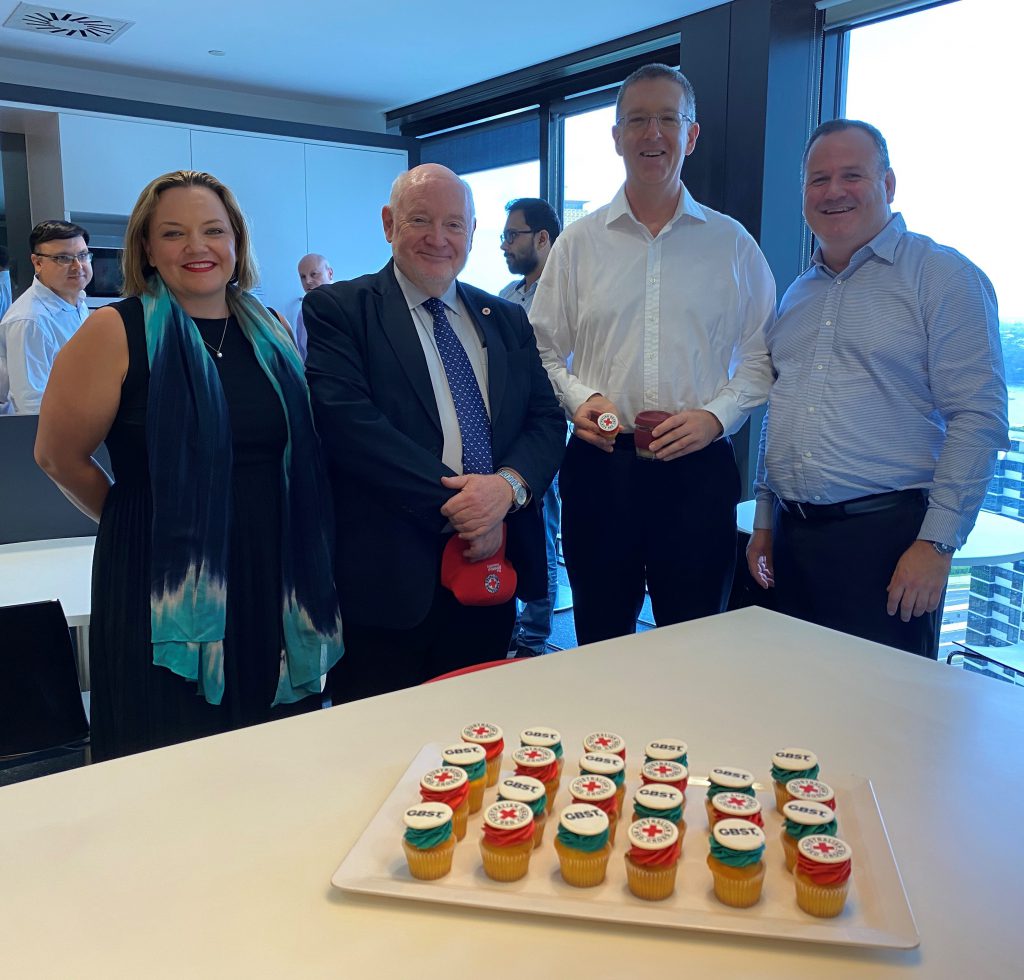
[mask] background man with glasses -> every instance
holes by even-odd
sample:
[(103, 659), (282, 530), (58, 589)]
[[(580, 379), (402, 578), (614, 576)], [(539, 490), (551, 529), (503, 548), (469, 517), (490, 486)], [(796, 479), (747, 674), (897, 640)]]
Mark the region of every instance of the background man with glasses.
[[(769, 269), (754, 240), (737, 222), (694, 201), (680, 179), (684, 160), (694, 149), (698, 134), (693, 87), (678, 70), (659, 64), (643, 66), (626, 79), (618, 93), (613, 139), (625, 166), (625, 183), (611, 203), (567, 226), (552, 252), (530, 311), (541, 355), (561, 402), (575, 425), (561, 471), (563, 550), (573, 595), (577, 639), (583, 644), (634, 632), (647, 585), (658, 626), (721, 612), (726, 605), (736, 560), (735, 506), (740, 496), (739, 475), (728, 436), (740, 428), (751, 410), (765, 401), (772, 377), (763, 331), (774, 318), (775, 288)], [(655, 410), (670, 414), (653, 429), (655, 459), (640, 459), (634, 453), (633, 422), (639, 412)], [(623, 431), (605, 434), (595, 420), (606, 411), (616, 414)]]
[(30, 234), (30, 247), (35, 275), (31, 285), (11, 306), (0, 322), (0, 414), (38, 414), (43, 393), (56, 355), (89, 314), (84, 299), (84, 290), (92, 278), (91, 254), (88, 250), (89, 233), (79, 225), (51, 219), (37, 224)]
[[(500, 240), (500, 245), (510, 272), (525, 277), (513, 281), (501, 290), (500, 297), (520, 305), (529, 316), (538, 281), (544, 268), (553, 245), (561, 230), (559, 218), (548, 202), (537, 198), (519, 198), (506, 204), (507, 219)], [(557, 473), (543, 497), (545, 537), (548, 568), (548, 589), (545, 598), (524, 603), (520, 609), (512, 644), (516, 657), (524, 658), (545, 654), (557, 595), (557, 540), (560, 524), (561, 507)]]

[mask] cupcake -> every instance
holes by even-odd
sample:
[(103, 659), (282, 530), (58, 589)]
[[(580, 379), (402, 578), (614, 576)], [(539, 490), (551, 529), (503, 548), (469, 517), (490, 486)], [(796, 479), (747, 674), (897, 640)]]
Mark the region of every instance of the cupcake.
[(502, 779), (498, 786), (497, 801), (514, 801), (523, 803), (530, 807), (534, 817), (534, 848), (538, 847), (541, 843), (547, 816), (546, 803), (547, 799), (543, 783), (534, 777), (513, 775)]
[(818, 757), (808, 749), (789, 747), (780, 750), (773, 754), (771, 773), (774, 784), (777, 810), (781, 813), (784, 805), (791, 798), (786, 790), (786, 783), (794, 778), (816, 779), (819, 773)]
[(665, 738), (651, 741), (646, 746), (644, 751), (645, 757), (645, 762), (658, 761), (670, 761), (675, 762), (688, 767), (688, 760), (687, 755), (688, 747), (686, 742), (676, 739)]
[(476, 813), (481, 809), (486, 780), (486, 751), (478, 744), (458, 743), (441, 750), (442, 766), (461, 768), (465, 771), (469, 781), (469, 814)]
[(843, 841), (831, 835), (817, 835), (803, 838), (798, 844), (798, 856), (794, 874), (797, 903), (802, 910), (817, 917), (830, 918), (839, 915), (846, 902), (852, 865), (852, 849)]
[(448, 874), (451, 868), (456, 841), (453, 831), (452, 810), (446, 803), (427, 802), (406, 809), (403, 818), (406, 829), (403, 838), (403, 846), (410, 872), (415, 878), (423, 880), (435, 880)]
[(643, 784), (669, 785), (679, 789), (685, 795), (688, 779), (688, 770), (686, 766), (677, 762), (666, 760), (653, 760), (644, 764), (641, 769), (641, 780)]
[(486, 763), (486, 787), (494, 786), (498, 780), (504, 747), (503, 732), (500, 727), (486, 722), (478, 722), (466, 726), (462, 729), (461, 738), (465, 742), (479, 745), (484, 748)]
[(480, 844), (484, 872), (493, 880), (504, 882), (516, 881), (525, 876), (528, 870), (530, 857), (534, 848), (534, 823), (532, 809), (527, 805), (517, 801), (501, 801), (493, 804), (485, 810), (483, 820), (483, 834)]
[(442, 766), (429, 771), (420, 779), (420, 793), (422, 801), (445, 803), (452, 809), (455, 838), (460, 841), (466, 836), (469, 807), (469, 779), (464, 769), (450, 766)]
[(532, 726), (520, 732), (520, 740), (521, 746), (541, 747), (551, 749), (556, 757), (558, 765), (558, 774), (560, 779), (564, 765), (564, 757), (560, 731), (542, 726)]
[(589, 752), (582, 756), (580, 760), (580, 775), (588, 774), (601, 775), (611, 779), (616, 786), (618, 812), (622, 812), (625, 789), (625, 762), (619, 755), (605, 753)]
[(764, 831), (749, 821), (734, 819), (724, 819), (713, 826), (707, 863), (713, 874), (714, 892), (719, 901), (726, 905), (741, 908), (749, 907), (757, 903), (761, 895), (765, 871), (762, 859), (766, 842)]
[(561, 811), (555, 846), (559, 859), (562, 877), (567, 884), (577, 887), (591, 887), (601, 884), (604, 880), (611, 849), (608, 818), (604, 811), (590, 804), (570, 804)]
[(617, 803), (617, 789), (614, 783), (606, 777), (590, 774), (578, 776), (570, 782), (569, 789), (573, 803), (593, 804), (605, 812), (609, 820), (609, 834), (611, 845), (615, 843), (616, 830), (619, 819)]
[(708, 775), (709, 785), (706, 796), (705, 803), (708, 817), (709, 827), (713, 822), (713, 817), (710, 800), (717, 793), (729, 790), (751, 796), (756, 795), (753, 787), (754, 777), (752, 773), (736, 767), (718, 767), (711, 770)]
[(585, 753), (605, 753), (617, 755), (625, 762), (626, 756), (626, 749), (624, 740), (617, 734), (609, 732), (594, 732), (584, 737), (583, 748)]
[(790, 798), (821, 803), (833, 810), (837, 809), (833, 788), (820, 780), (798, 778), (789, 780), (784, 786)]
[(672, 786), (653, 783), (640, 786), (635, 793), (633, 801), (633, 821), (653, 817), (665, 819), (675, 824), (679, 832), (680, 843), (682, 843), (686, 830), (686, 825), (683, 815), (684, 798), (682, 792)]
[(797, 859), (798, 844), (801, 839), (814, 835), (834, 835), (838, 831), (834, 812), (824, 804), (799, 800), (791, 800), (783, 806), (784, 825), (780, 837), (784, 848), (787, 871), (792, 871)]
[(712, 815), (711, 826), (724, 819), (738, 819), (747, 820), (764, 830), (764, 824), (761, 804), (756, 797), (748, 796), (742, 793), (719, 792), (711, 800), (711, 811)]
[(674, 890), (681, 847), (677, 828), (669, 821), (658, 818), (645, 818), (631, 824), (628, 829), (629, 850), (625, 856), (628, 886), (633, 895), (642, 899), (655, 901), (668, 898)]
[(546, 810), (550, 814), (559, 783), (557, 760), (552, 750), (543, 747), (525, 746), (515, 750), (512, 754), (516, 775), (531, 776), (539, 780), (544, 785), (546, 796)]

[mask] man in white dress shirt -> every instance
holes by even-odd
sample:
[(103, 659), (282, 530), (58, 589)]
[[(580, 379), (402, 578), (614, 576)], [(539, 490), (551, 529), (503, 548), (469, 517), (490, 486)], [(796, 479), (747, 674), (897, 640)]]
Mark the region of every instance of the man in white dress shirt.
[[(775, 288), (769, 268), (753, 239), (737, 222), (694, 201), (681, 181), (681, 169), (698, 138), (693, 87), (681, 73), (665, 65), (646, 65), (627, 78), (619, 91), (613, 135), (627, 180), (612, 202), (568, 226), (556, 243), (540, 281), (530, 313), (542, 359), (574, 429), (561, 472), (563, 551), (573, 593), (577, 639), (584, 644), (634, 632), (647, 587), (658, 626), (721, 612), (728, 600), (736, 558), (735, 506), (740, 496), (740, 482), (729, 436), (741, 427), (751, 410), (766, 401), (772, 375), (763, 332), (774, 316)], [(654, 409), (670, 415), (653, 429), (655, 460), (637, 458), (632, 441), (635, 415)], [(619, 434), (603, 432), (595, 420), (610, 411), (621, 423)]]
[[(316, 253), (311, 253), (304, 256), (298, 264), (297, 270), (304, 293), (308, 293), (316, 287), (334, 282), (334, 272), (328, 259), (323, 255)], [(301, 357), (304, 362), (307, 354), (308, 338), (303, 318), (301, 302), (295, 316), (294, 336)]]
[(89, 234), (83, 227), (62, 221), (49, 220), (37, 224), (30, 234), (30, 246), (35, 276), (31, 285), (11, 306), (0, 322), (0, 414), (38, 414), (44, 390), (56, 355), (84, 321), (89, 312), (84, 301), (84, 290), (92, 278), (91, 254), (88, 250)]

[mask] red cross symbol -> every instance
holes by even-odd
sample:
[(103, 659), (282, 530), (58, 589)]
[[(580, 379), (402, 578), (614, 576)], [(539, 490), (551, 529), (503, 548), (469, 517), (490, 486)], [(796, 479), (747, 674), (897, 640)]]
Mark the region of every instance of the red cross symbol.
[(480, 725), (473, 729), (472, 730), (472, 734), (479, 736), (484, 736), (488, 734), (489, 729), (485, 725)]
[(502, 809), (499, 814), (499, 818), (503, 820), (507, 820), (516, 819), (518, 812), (516, 809)]
[(651, 839), (657, 837), (661, 832), (656, 825), (651, 824), (642, 828), (642, 832), (646, 834)]
[(661, 775), (667, 775), (672, 773), (672, 768), (663, 764), (655, 767), (653, 771)]
[(823, 854), (830, 854), (836, 848), (824, 841), (820, 841), (812, 846), (814, 849)]
[(736, 806), (743, 806), (749, 798), (745, 796), (740, 796), (734, 795), (726, 800), (727, 803)]
[(805, 794), (811, 794), (815, 792), (816, 788), (813, 784), (804, 784), (795, 788)]
[(601, 788), (601, 784), (596, 783), (595, 781), (591, 780), (591, 781), (582, 785), (583, 789), (589, 792), (593, 792)]
[(541, 753), (535, 749), (523, 753), (524, 757), (529, 759), (534, 760), (541, 757)]
[(601, 736), (595, 739), (594, 738), (594, 743), (602, 747), (608, 747), (611, 743), (611, 739), (605, 736)]
[(446, 771), (442, 771), (435, 776), (435, 781), (439, 783), (444, 783), (454, 778), (454, 774)]

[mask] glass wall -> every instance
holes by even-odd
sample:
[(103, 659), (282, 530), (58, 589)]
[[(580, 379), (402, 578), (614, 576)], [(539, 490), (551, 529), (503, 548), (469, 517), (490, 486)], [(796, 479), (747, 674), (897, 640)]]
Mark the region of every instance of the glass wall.
[(562, 143), (564, 148), (563, 179), (563, 226), (609, 202), (624, 180), (623, 164), (615, 149), (611, 133), (614, 122), (614, 104), (564, 117), (563, 123)]

